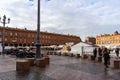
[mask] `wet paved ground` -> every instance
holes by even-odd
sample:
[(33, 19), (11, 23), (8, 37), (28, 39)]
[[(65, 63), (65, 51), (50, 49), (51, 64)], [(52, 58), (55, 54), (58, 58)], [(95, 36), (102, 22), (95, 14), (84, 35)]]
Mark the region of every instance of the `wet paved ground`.
[(0, 56), (0, 80), (120, 80), (120, 70), (115, 70), (110, 66), (111, 67), (106, 70), (105, 70), (103, 63), (100, 63), (92, 61), (85, 60), (78, 58), (78, 59), (73, 57), (63, 56), (51, 55), (50, 58), (50, 65), (47, 65), (46, 68), (40, 68), (33, 66), (35, 67), (31, 67), (30, 71), (27, 73), (17, 73), (16, 70), (16, 59), (15, 57), (7, 56)]

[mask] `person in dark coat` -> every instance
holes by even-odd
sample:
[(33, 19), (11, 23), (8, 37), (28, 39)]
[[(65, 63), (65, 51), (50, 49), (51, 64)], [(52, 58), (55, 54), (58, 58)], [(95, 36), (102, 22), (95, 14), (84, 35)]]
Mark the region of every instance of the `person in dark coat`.
[(119, 48), (116, 48), (115, 51), (117, 58), (119, 58)]
[(98, 50), (98, 54), (101, 58), (102, 54), (102, 50), (99, 46)]
[(96, 47), (93, 51), (94, 61), (96, 59), (97, 53), (97, 49)]
[(109, 56), (110, 53), (106, 47), (103, 51), (104, 62), (105, 68), (108, 68), (109, 63), (110, 59), (110, 54)]

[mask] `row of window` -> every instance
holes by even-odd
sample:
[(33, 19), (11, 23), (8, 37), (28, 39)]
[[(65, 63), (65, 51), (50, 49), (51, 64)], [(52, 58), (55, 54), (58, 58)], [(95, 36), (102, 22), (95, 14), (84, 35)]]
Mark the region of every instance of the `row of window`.
[[(6, 31), (4, 36), (10, 36), (11, 37), (15, 36), (26, 37), (31, 38), (29, 37), (33, 38), (36, 38), (36, 34), (29, 33), (25, 34), (27, 33), (22, 33), (10, 32), (7, 33)], [(58, 38), (58, 36), (53, 38), (53, 36), (46, 35), (42, 35), (41, 37), (40, 35), (40, 38), (51, 39), (57, 40)], [(63, 37), (65, 38), (61, 38), (59, 39), (66, 40), (73, 40), (73, 38)], [(0, 37), (2, 35), (2, 31), (0, 31)], [(8, 34), (9, 34), (10, 35), (8, 35)]]
[[(31, 34), (29, 33), (25, 34), (27, 33), (22, 33), (10, 32), (5, 32), (4, 35), (6, 36), (17, 36), (24, 37), (22, 36), (27, 37), (32, 37), (32, 38), (36, 37), (36, 34)], [(0, 37), (2, 35), (2, 31), (0, 31)], [(9, 34), (10, 35), (8, 35), (8, 34)]]
[(105, 40), (120, 40), (120, 36), (116, 36), (116, 37), (112, 36), (112, 37), (107, 38), (109, 37), (105, 37), (101, 38), (103, 37), (97, 38), (96, 39), (96, 40), (100, 40), (104, 41)]
[(115, 43), (117, 43), (115, 44), (120, 43), (120, 40), (115, 40), (117, 41), (100, 41), (96, 43), (99, 44), (111, 44)]

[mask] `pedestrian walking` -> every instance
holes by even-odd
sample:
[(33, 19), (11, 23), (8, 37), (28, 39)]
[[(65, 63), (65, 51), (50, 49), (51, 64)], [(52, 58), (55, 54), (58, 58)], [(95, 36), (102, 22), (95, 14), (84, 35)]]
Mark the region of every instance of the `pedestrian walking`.
[(102, 57), (102, 50), (99, 46), (97, 53), (98, 52), (99, 57)]
[(93, 51), (94, 61), (96, 59), (97, 53), (97, 49), (96, 47)]
[(119, 58), (119, 48), (116, 48), (115, 51), (117, 58)]
[(110, 63), (110, 54), (109, 56), (110, 53), (108, 49), (106, 48), (104, 48), (103, 52), (104, 62), (105, 68), (108, 68), (108, 66)]

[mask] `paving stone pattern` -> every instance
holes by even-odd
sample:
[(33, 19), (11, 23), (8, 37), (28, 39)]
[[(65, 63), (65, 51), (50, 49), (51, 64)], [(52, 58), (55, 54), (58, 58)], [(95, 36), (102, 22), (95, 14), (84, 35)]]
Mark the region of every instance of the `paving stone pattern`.
[(0, 80), (120, 80), (120, 70), (115, 70), (111, 67), (106, 70), (103, 63), (94, 62), (94, 61), (85, 60), (78, 58), (66, 56), (50, 55), (50, 64), (45, 67), (46, 68), (40, 68), (35, 66), (31, 67), (29, 72), (25, 73), (20, 73), (16, 72), (16, 62), (17, 58), (10, 56), (0, 56)]

